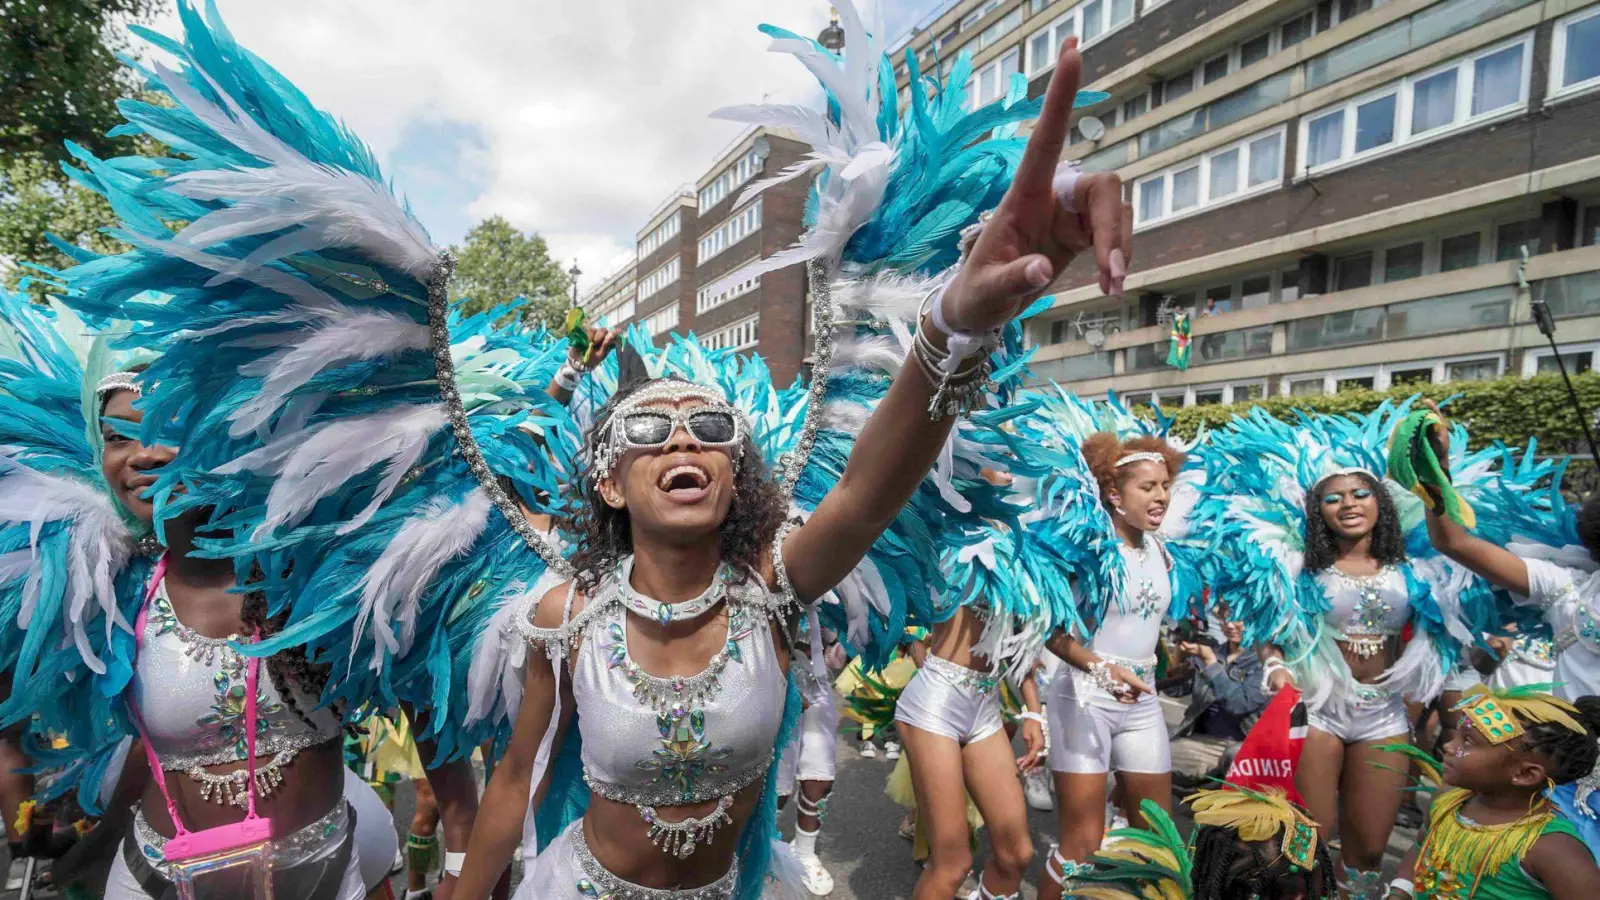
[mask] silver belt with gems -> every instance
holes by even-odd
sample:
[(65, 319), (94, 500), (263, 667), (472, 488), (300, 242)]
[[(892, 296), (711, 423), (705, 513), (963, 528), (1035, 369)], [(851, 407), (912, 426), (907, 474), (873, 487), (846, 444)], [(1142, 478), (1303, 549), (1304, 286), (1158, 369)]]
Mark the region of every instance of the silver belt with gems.
[(727, 874), (711, 884), (703, 887), (684, 890), (647, 888), (626, 881), (614, 875), (595, 858), (589, 849), (584, 833), (584, 823), (580, 820), (570, 831), (573, 855), (583, 875), (575, 886), (584, 897), (604, 898), (608, 900), (730, 900), (734, 895), (738, 874), (738, 860), (734, 859)]
[(959, 688), (969, 688), (985, 694), (993, 692), (999, 684), (999, 674), (992, 672), (984, 672), (963, 666), (930, 653), (925, 659), (923, 668), (931, 674), (936, 675)]
[(1106, 664), (1118, 666), (1126, 669), (1142, 681), (1152, 684), (1156, 674), (1157, 662), (1156, 656), (1139, 660), (1114, 656), (1096, 651), (1096, 655)]
[[(586, 767), (583, 774), (584, 781), (593, 793), (611, 801), (633, 805), (648, 828), (648, 836), (652, 843), (664, 852), (685, 860), (712, 838), (718, 829), (733, 822), (729, 813), (737, 793), (766, 776), (775, 754), (769, 753), (762, 762), (728, 779), (700, 785), (686, 792), (665, 788), (635, 788), (612, 784), (592, 777)], [(716, 800), (716, 807), (705, 816), (666, 821), (660, 818), (658, 807), (670, 808), (708, 802)]]

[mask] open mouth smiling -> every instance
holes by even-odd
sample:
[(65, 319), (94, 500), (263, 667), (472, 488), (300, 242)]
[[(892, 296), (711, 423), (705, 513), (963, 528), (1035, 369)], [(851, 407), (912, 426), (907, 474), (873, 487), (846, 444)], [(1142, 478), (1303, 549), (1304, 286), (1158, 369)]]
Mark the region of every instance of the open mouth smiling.
[(676, 503), (692, 503), (697, 502), (709, 494), (710, 476), (705, 468), (694, 464), (678, 464), (664, 471), (658, 480), (657, 487)]

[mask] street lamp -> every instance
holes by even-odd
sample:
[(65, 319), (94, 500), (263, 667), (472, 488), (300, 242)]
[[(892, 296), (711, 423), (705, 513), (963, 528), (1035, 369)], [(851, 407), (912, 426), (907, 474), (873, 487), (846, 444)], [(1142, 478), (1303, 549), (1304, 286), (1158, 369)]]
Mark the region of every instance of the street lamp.
[(817, 41), (825, 48), (835, 53), (841, 52), (845, 45), (845, 34), (839, 24), (839, 18), (836, 10), (830, 8), (830, 24), (818, 36)]
[(572, 305), (575, 309), (579, 304), (578, 280), (582, 273), (575, 260), (568, 272), (572, 291)]

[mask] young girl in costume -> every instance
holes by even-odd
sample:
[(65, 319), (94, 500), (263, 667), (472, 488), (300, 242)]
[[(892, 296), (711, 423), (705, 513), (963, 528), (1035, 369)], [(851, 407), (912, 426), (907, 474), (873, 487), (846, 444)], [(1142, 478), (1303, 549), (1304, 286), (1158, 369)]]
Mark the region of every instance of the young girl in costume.
[[(1047, 646), (1066, 663), (1053, 680), (1049, 701), (1051, 730), (1050, 763), (1055, 774), (1060, 840), (1046, 865), (1050, 883), (1041, 886), (1040, 898), (1056, 900), (1074, 889), (1076, 875), (1088, 869), (1087, 859), (1102, 840), (1108, 773), (1115, 772), (1124, 810), (1131, 820), (1151, 802), (1165, 810), (1171, 802), (1171, 762), (1166, 723), (1154, 689), (1157, 651), (1163, 622), (1170, 616), (1184, 617), (1190, 597), (1198, 595), (1196, 579), (1186, 578), (1164, 540), (1157, 536), (1173, 500), (1173, 486), (1185, 464), (1185, 454), (1161, 436), (1146, 435), (1122, 439), (1114, 432), (1097, 432), (1081, 442), (1084, 468), (1096, 491), (1099, 518), (1109, 517), (1110, 528), (1100, 552), (1116, 576), (1103, 582), (1102, 595), (1086, 597), (1082, 626), (1057, 632)], [(1086, 581), (1079, 580), (1080, 596), (1093, 590)]]
[(1600, 756), (1600, 697), (1584, 697), (1574, 705), (1528, 686), (1499, 692), (1478, 684), (1461, 703), (1462, 726), (1446, 746), (1442, 763), (1443, 782), (1452, 788), (1435, 797), (1426, 831), (1403, 859), (1387, 895), (1394, 900), (1522, 900), (1585, 900), (1600, 891), (1600, 869), (1574, 826), (1545, 794), (1548, 786), (1571, 783), (1590, 774)]
[(1092, 870), (1079, 875), (1075, 896), (1089, 900), (1330, 900), (1337, 895), (1336, 880), (1326, 846), (1319, 839), (1315, 821), (1278, 792), (1243, 790), (1230, 785), (1222, 789), (1202, 791), (1185, 799), (1193, 810), (1194, 830), (1185, 845), (1167, 814), (1151, 801), (1144, 801), (1143, 813), (1149, 828), (1114, 830), (1104, 848), (1095, 855)]
[[(1487, 589), (1464, 570), (1435, 555), (1414, 559), (1406, 548), (1420, 545), (1418, 498), (1385, 485), (1388, 436), (1406, 410), (1386, 404), (1368, 417), (1301, 416), (1296, 423), (1281, 422), (1258, 410), (1211, 434), (1198, 453), (1209, 480), (1196, 513), (1218, 548), (1232, 555), (1221, 585), (1247, 625), (1246, 642), (1261, 647), (1268, 685), (1274, 691), (1291, 682), (1306, 695), (1310, 728), (1296, 773), (1296, 787), (1326, 834), (1339, 834), (1345, 887), (1351, 898), (1381, 897), (1380, 864), (1403, 797), (1405, 760), (1382, 746), (1409, 742), (1412, 730), (1406, 702), (1432, 703), (1455, 668), (1460, 646), (1489, 628), (1493, 605)], [(1404, 524), (1413, 523), (1413, 540), (1408, 542)]]

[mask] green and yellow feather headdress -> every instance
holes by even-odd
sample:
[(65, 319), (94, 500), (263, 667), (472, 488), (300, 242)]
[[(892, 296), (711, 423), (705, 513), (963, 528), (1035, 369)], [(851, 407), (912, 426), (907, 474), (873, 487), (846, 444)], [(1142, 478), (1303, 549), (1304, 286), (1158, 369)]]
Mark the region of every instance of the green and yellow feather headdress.
[(1139, 808), (1150, 829), (1126, 828), (1111, 832), (1108, 843), (1094, 855), (1095, 871), (1073, 875), (1073, 896), (1095, 900), (1185, 900), (1192, 896), (1192, 864), (1188, 848), (1168, 814), (1151, 800), (1144, 800)]
[(1576, 707), (1550, 693), (1554, 685), (1546, 683), (1528, 685), (1501, 690), (1494, 690), (1480, 683), (1467, 691), (1463, 700), (1454, 707), (1464, 713), (1464, 719), (1469, 722), (1494, 745), (1503, 744), (1525, 734), (1529, 725), (1554, 723), (1581, 735), (1587, 730), (1575, 717)]
[(1281, 854), (1295, 869), (1311, 871), (1316, 863), (1318, 836), (1316, 824), (1305, 811), (1288, 800), (1281, 790), (1258, 791), (1230, 785), (1224, 788), (1199, 791), (1184, 800), (1193, 809), (1195, 825), (1216, 826), (1236, 832), (1241, 840), (1254, 843), (1267, 841), (1278, 835), (1283, 835)]

